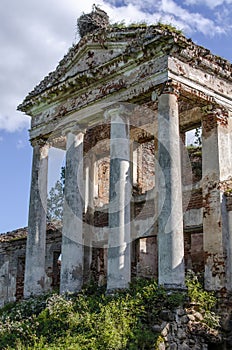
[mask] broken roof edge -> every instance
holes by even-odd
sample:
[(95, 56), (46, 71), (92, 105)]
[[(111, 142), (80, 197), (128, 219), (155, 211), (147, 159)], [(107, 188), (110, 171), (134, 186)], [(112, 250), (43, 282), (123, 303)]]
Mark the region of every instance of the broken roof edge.
[(180, 31), (169, 25), (158, 23), (159, 24), (147, 25), (143, 24), (124, 26), (115, 24), (110, 26), (107, 30), (97, 30), (84, 36), (79, 42), (71, 47), (63, 58), (58, 64), (54, 71), (50, 72), (25, 98), (21, 104), (16, 109), (25, 113), (29, 109), (30, 101), (37, 97), (44, 92), (59, 84), (59, 79), (65, 74), (80, 51), (85, 47), (87, 43), (100, 44), (103, 48), (107, 42), (124, 42), (135, 45), (136, 44), (142, 46), (150, 41), (154, 40), (155, 37), (167, 39), (172, 37), (176, 46), (179, 46), (183, 58), (188, 59), (194, 59), (199, 62), (204, 58), (208, 60), (212, 65), (212, 73), (220, 75), (221, 72), (229, 72), (221, 78), (228, 79), (232, 79), (232, 64), (227, 60), (219, 56), (215, 55), (208, 49), (193, 42), (191, 38), (184, 36)]
[[(27, 236), (28, 231), (28, 227), (24, 227), (3, 233), (0, 233), (0, 243), (14, 241), (22, 239), (25, 239)], [(57, 220), (53, 220), (55, 221), (48, 222), (47, 225), (46, 231), (55, 232), (55, 231), (59, 231), (62, 229), (62, 225), (61, 221)]]

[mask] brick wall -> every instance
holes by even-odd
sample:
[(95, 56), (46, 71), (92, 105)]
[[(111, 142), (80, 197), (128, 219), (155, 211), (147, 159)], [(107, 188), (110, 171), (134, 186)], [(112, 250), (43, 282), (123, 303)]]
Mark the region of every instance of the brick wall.
[(134, 205), (134, 218), (137, 220), (145, 220), (149, 217), (155, 216), (154, 215), (155, 213), (154, 200), (146, 200), (148, 201), (143, 201), (135, 202)]
[(96, 200), (96, 205), (99, 206), (109, 203), (109, 186), (110, 166), (110, 161), (109, 157), (105, 157), (97, 161), (98, 181), (98, 197)]
[(232, 195), (228, 196), (227, 197), (227, 209), (228, 211), (232, 211)]
[[(23, 296), (25, 266), (26, 244), (27, 229), (23, 228), (0, 236), (0, 306), (7, 302), (12, 302), (16, 300), (20, 300)], [(61, 251), (61, 234), (60, 229), (58, 229), (52, 224), (48, 224), (48, 227), (46, 239), (46, 255), (45, 264), (46, 272), (48, 277), (45, 289), (49, 291), (50, 287), (55, 288), (59, 288), (60, 270), (58, 259)]]
[[(141, 194), (145, 193), (154, 187), (155, 183), (155, 169), (154, 146), (154, 141), (150, 141), (145, 143), (140, 144), (137, 149), (137, 184), (134, 184), (134, 191)], [(110, 158), (105, 156), (97, 161), (98, 183), (98, 198), (95, 199), (96, 206), (101, 206), (109, 202), (109, 188), (110, 166)]]
[(133, 270), (132, 272), (134, 276), (141, 277), (158, 278), (158, 255), (157, 242), (157, 238), (156, 236), (152, 236), (150, 237), (146, 237), (138, 239), (134, 242), (135, 246), (134, 251), (135, 256), (134, 259)]
[(191, 192), (187, 191), (183, 193), (183, 207), (185, 210), (196, 209), (202, 208), (203, 206), (202, 189), (200, 188), (198, 189), (193, 189)]
[(185, 269), (186, 271), (190, 269), (197, 273), (203, 274), (204, 270), (204, 260), (203, 239), (203, 233), (201, 232), (185, 232), (184, 235), (184, 241)]
[(144, 143), (142, 143), (139, 147), (140, 161), (139, 159), (138, 166), (138, 186), (141, 190), (141, 193), (144, 193), (154, 187), (155, 179), (155, 165), (154, 146), (154, 142), (152, 139), (151, 141)]
[(110, 124), (103, 124), (90, 128), (88, 128), (84, 138), (84, 153), (85, 153), (89, 152), (92, 148), (96, 146), (98, 142), (105, 140), (110, 140)]
[[(0, 305), (4, 305), (4, 302), (18, 300), (23, 297), (23, 287), (25, 264), (26, 236), (8, 240), (2, 237), (2, 242), (0, 248), (0, 266), (1, 272)], [(132, 275), (137, 276), (157, 278), (158, 264), (158, 257), (157, 236), (153, 234), (151, 237), (143, 237), (132, 242)], [(60, 254), (61, 244), (61, 232), (53, 229), (47, 232), (46, 251), (46, 271), (48, 279), (47, 289), (59, 287), (60, 275), (60, 265), (58, 259)], [(203, 272), (204, 268), (203, 239), (203, 232), (185, 232), (184, 236), (185, 256), (185, 260), (186, 270), (191, 269), (197, 272)], [(93, 246), (92, 251), (91, 277), (101, 284), (106, 283), (107, 265), (107, 249), (103, 247)], [(99, 215), (98, 221), (105, 225), (106, 219), (108, 217), (107, 213), (95, 212), (95, 216)], [(152, 201), (150, 201), (150, 208), (152, 208)]]

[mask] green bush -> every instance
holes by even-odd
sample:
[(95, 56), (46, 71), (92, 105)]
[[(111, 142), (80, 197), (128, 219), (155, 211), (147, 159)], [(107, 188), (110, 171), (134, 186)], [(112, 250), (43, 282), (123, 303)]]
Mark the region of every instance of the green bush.
[(212, 309), (216, 304), (217, 299), (215, 297), (213, 292), (209, 292), (203, 289), (202, 285), (199, 281), (198, 276), (196, 275), (191, 271), (189, 271), (186, 277), (186, 285), (188, 289), (188, 295), (191, 301), (199, 305), (199, 306), (200, 311), (208, 311)]
[(212, 309), (215, 307), (217, 300), (213, 292), (206, 291), (203, 287), (199, 281), (199, 280), (198, 276), (191, 271), (189, 271), (186, 278), (186, 285), (188, 289), (188, 295), (190, 299), (191, 302), (195, 304), (195, 308), (201, 312), (203, 316), (203, 323), (209, 327), (211, 328), (215, 328), (219, 327), (220, 323), (219, 324), (220, 318), (219, 316), (215, 314)]
[[(0, 349), (33, 350), (45, 349), (50, 350), (70, 350), (74, 349), (83, 350), (150, 350), (158, 349), (158, 345), (162, 340), (160, 334), (154, 332), (152, 327), (155, 323), (160, 312), (164, 308), (171, 309), (183, 304), (185, 297), (185, 293), (175, 292), (169, 293), (154, 281), (143, 279), (135, 279), (131, 284), (129, 289), (116, 291), (114, 295), (107, 295), (104, 288), (91, 284), (87, 286), (77, 295), (70, 294), (64, 295), (51, 294), (29, 299), (20, 303), (11, 304), (0, 310)], [(200, 287), (195, 280), (188, 284), (189, 292), (192, 299), (199, 299), (199, 293)], [(201, 299), (208, 308), (211, 304), (201, 289)], [(204, 313), (209, 324), (213, 324), (214, 320), (212, 313)]]

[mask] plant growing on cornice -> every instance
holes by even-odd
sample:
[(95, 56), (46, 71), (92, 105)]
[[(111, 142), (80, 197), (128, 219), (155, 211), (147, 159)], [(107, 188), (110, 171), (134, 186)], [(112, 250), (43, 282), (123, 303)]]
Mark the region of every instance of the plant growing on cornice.
[(128, 26), (128, 28), (139, 28), (137, 27), (142, 28), (147, 28), (148, 24), (145, 22), (132, 22), (134, 23), (130, 23)]
[(121, 20), (123, 21), (113, 23), (112, 25), (111, 23), (111, 27), (114, 28), (123, 29), (127, 27), (124, 20)]
[[(124, 29), (129, 28), (127, 29), (140, 28), (148, 28), (150, 25), (145, 22), (135, 22), (131, 23), (128, 25), (125, 24), (125, 21), (120, 21), (122, 22), (117, 22), (112, 24), (111, 27), (113, 28)], [(170, 32), (172, 32), (177, 34), (179, 35), (184, 33), (171, 24), (161, 23), (163, 22), (159, 21), (150, 26), (153, 27), (158, 27), (162, 30), (167, 30)]]
[(181, 35), (179, 34), (183, 34), (182, 30), (177, 29), (176, 27), (171, 24), (162, 23), (160, 20), (157, 24), (157, 27), (158, 25), (161, 29), (170, 31), (171, 32)]

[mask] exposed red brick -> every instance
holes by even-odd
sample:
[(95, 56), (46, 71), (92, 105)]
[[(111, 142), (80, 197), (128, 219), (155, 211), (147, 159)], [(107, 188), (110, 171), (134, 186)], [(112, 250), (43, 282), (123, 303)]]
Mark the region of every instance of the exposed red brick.
[(184, 192), (183, 195), (183, 207), (187, 209), (187, 210), (194, 209), (198, 209), (203, 207), (202, 191), (201, 187), (200, 189), (194, 189), (190, 192), (192, 193), (190, 195), (189, 192)]
[(155, 213), (154, 200), (151, 200), (147, 201), (134, 203), (134, 216), (136, 220), (144, 220), (155, 215)]
[(88, 129), (85, 135), (84, 140), (84, 153), (86, 153), (90, 151), (98, 142), (106, 139), (110, 139), (110, 124), (102, 124)]
[(226, 198), (227, 202), (227, 209), (228, 211), (232, 211), (232, 196), (227, 196), (227, 200)]

